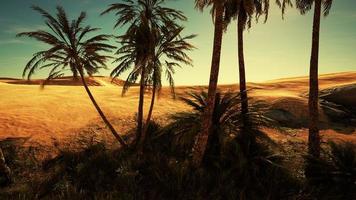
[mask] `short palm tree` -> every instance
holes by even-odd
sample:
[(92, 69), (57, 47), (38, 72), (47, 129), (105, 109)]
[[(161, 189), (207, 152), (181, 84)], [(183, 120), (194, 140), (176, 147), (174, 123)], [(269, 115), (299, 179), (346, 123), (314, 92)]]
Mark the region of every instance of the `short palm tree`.
[[(201, 119), (204, 115), (208, 105), (208, 93), (204, 91), (199, 92), (192, 92), (187, 94), (187, 97), (181, 97), (180, 99), (186, 104), (192, 108), (192, 111), (179, 113), (172, 115), (172, 123), (167, 126), (165, 133), (173, 134), (172, 140), (174, 140), (172, 146), (177, 147), (174, 149), (181, 151), (183, 157), (189, 156), (190, 151), (194, 144), (195, 137), (201, 132), (202, 128)], [(221, 138), (228, 137), (231, 135), (237, 135), (239, 128), (238, 126), (240, 97), (236, 94), (231, 92), (223, 93), (217, 92), (215, 98), (214, 97), (215, 104), (212, 117), (212, 132), (209, 141), (208, 149), (216, 151), (219, 151)], [(215, 154), (218, 152), (209, 152)]]
[(251, 0), (228, 0), (226, 5), (225, 14), (225, 27), (229, 24), (233, 18), (237, 18), (237, 25), (238, 51), (239, 79), (239, 83), (241, 98), (241, 110), (242, 114), (247, 115), (248, 111), (248, 100), (246, 82), (245, 70), (244, 51), (244, 41), (243, 36), (244, 30), (251, 27), (251, 22), (255, 16), (257, 21), (261, 15), (265, 15), (265, 22), (267, 19), (269, 8), (269, 0), (259, 0), (255, 1)]
[(164, 0), (139, 0), (135, 1), (131, 0), (125, 0), (121, 3), (112, 4), (102, 14), (114, 12), (118, 18), (114, 27), (116, 28), (120, 26), (128, 25), (126, 33), (119, 38), (123, 46), (117, 53), (136, 52), (126, 57), (122, 57), (118, 60), (125, 61), (132, 60), (129, 65), (123, 66), (121, 70), (113, 72), (112, 75), (118, 74), (129, 69), (133, 63), (134, 67), (127, 79), (127, 84), (124, 86), (123, 93), (128, 89), (131, 83), (134, 83), (140, 76), (140, 90), (137, 123), (137, 132), (136, 143), (140, 140), (143, 130), (143, 114), (144, 94), (147, 83), (147, 77), (149, 72), (147, 68), (149, 64), (154, 58), (155, 46), (157, 38), (162, 32), (163, 29), (174, 30), (180, 26), (176, 22), (187, 20), (186, 19), (182, 12), (163, 6)]
[(196, 168), (201, 164), (207, 147), (209, 137), (212, 124), (212, 117), (214, 109), (215, 100), (215, 96), (217, 91), (218, 78), (220, 65), (220, 60), (222, 40), (223, 35), (224, 23), (223, 21), (224, 17), (224, 8), (227, 0), (195, 0), (195, 4), (196, 8), (202, 11), (207, 7), (212, 7), (211, 13), (212, 13), (214, 20), (214, 24), (215, 28), (214, 33), (213, 52), (210, 73), (210, 77), (208, 91), (207, 106), (204, 113), (202, 117), (202, 128), (200, 133), (196, 136), (196, 140), (192, 149), (193, 153), (192, 158), (193, 164)]
[(300, 10), (301, 14), (304, 14), (308, 11), (312, 9), (312, 5), (314, 4), (314, 16), (313, 21), (312, 42), (312, 46), (310, 64), (309, 87), (309, 138), (308, 140), (309, 154), (315, 157), (320, 157), (320, 138), (318, 125), (319, 119), (318, 101), (319, 97), (318, 74), (319, 50), (320, 23), (321, 15), (322, 11), (324, 16), (328, 15), (332, 5), (333, 0), (296, 0), (296, 7)]
[[(224, 142), (238, 138), (243, 141), (242, 149), (249, 151), (247, 143), (250, 143), (242, 137), (242, 132), (244, 128), (243, 123), (244, 117), (241, 113), (241, 102), (240, 93), (228, 92), (217, 92), (214, 100), (215, 104), (212, 117), (212, 128), (207, 147), (207, 151), (204, 156), (212, 157), (213, 156), (219, 156), (219, 152), (220, 152)], [(190, 151), (194, 144), (196, 135), (200, 133), (202, 128), (201, 120), (208, 105), (208, 94), (205, 90), (200, 92), (192, 92), (187, 94), (186, 97), (180, 97), (180, 99), (192, 109), (191, 111), (181, 112), (171, 116), (172, 122), (161, 132), (164, 134), (170, 134), (170, 140), (172, 140), (172, 147), (182, 153), (181, 157), (186, 158), (191, 153)], [(263, 126), (274, 126), (274, 122), (263, 115), (264, 108), (257, 104), (250, 105), (250, 133), (259, 139), (273, 143), (273, 141), (265, 134), (258, 129)]]
[(96, 28), (93, 28), (89, 26), (82, 26), (86, 17), (86, 13), (83, 11), (77, 19), (69, 21), (63, 7), (57, 7), (57, 16), (53, 16), (38, 6), (33, 6), (33, 9), (38, 12), (44, 17), (46, 25), (50, 31), (41, 30), (30, 32), (19, 33), (18, 36), (25, 36), (33, 38), (50, 46), (48, 49), (35, 53), (32, 59), (27, 64), (24, 69), (23, 76), (27, 75), (28, 80), (38, 69), (51, 68), (47, 80), (53, 79), (63, 75), (63, 71), (69, 67), (75, 75), (78, 71), (85, 89), (89, 97), (99, 114), (114, 136), (120, 143), (121, 145), (126, 146), (126, 144), (110, 123), (95, 100), (86, 82), (84, 72), (90, 75), (97, 72), (101, 68), (106, 66), (105, 63), (109, 57), (102, 54), (101, 52), (110, 52), (114, 47), (105, 43), (109, 38), (111, 36), (100, 34), (91, 37), (87, 35), (100, 29)]

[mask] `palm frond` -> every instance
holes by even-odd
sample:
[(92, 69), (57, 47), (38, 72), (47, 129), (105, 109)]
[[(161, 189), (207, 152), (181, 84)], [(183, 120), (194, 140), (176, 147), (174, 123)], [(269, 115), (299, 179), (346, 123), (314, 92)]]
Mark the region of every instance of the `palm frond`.
[[(40, 51), (34, 54), (33, 58), (29, 60), (24, 69), (23, 73), (23, 77), (27, 76), (28, 80), (39, 69), (47, 68), (51, 67), (52, 69), (48, 77), (51, 79), (58, 77), (61, 73), (61, 71), (66, 70), (66, 67), (70, 67), (74, 77), (77, 76), (78, 71), (77, 67), (83, 67), (87, 74), (92, 74), (97, 72), (99, 68), (105, 68), (106, 66), (105, 62), (112, 57), (101, 54), (104, 52), (110, 52), (115, 47), (106, 43), (110, 38), (111, 36), (102, 34), (90, 37), (87, 35), (100, 29), (87, 26), (82, 26), (86, 17), (86, 12), (81, 12), (78, 18), (70, 21), (67, 16), (63, 7), (57, 6), (57, 14), (54, 16), (37, 6), (32, 6), (33, 9), (41, 14), (45, 20), (45, 23), (49, 29), (49, 31), (41, 30), (20, 33), (16, 36), (20, 37), (24, 36), (32, 38), (49, 45), (48, 49)], [(85, 38), (85, 41), (81, 41)]]
[(129, 25), (124, 35), (117, 37), (118, 41), (121, 45), (116, 52), (117, 57), (113, 63), (118, 63), (117, 67), (111, 72), (111, 77), (117, 77), (127, 71), (130, 71), (129, 75), (126, 80), (131, 82), (124, 85), (122, 94), (125, 94), (132, 82), (137, 80), (138, 76), (137, 72), (144, 68), (146, 72), (145, 80), (144, 81), (146, 85), (155, 84), (152, 88), (156, 88), (159, 94), (162, 83), (162, 72), (165, 72), (165, 76), (171, 88), (171, 92), (174, 96), (174, 80), (173, 76), (175, 72), (175, 67), (181, 67), (181, 64), (192, 65), (192, 61), (186, 52), (194, 49), (194, 46), (187, 42), (196, 35), (189, 35), (181, 38), (181, 33), (184, 29), (177, 23), (180, 21), (185, 21), (186, 18), (181, 11), (161, 6), (164, 0), (144, 0), (132, 1), (126, 0), (120, 3), (110, 5), (101, 15), (113, 12), (118, 18), (114, 27)]

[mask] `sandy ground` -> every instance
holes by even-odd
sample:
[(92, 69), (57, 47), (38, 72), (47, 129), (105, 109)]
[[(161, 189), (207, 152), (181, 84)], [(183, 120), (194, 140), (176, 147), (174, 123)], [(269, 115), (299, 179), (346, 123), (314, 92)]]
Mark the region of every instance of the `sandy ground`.
[[(42, 81), (38, 80), (30, 83), (20, 80), (13, 80), (1, 78), (0, 83), (0, 139), (12, 137), (29, 137), (31, 141), (39, 142), (44, 144), (52, 141), (53, 138), (60, 139), (74, 136), (86, 129), (107, 131), (81, 85), (70, 80), (62, 80), (55, 82), (41, 90), (38, 84)], [(121, 96), (121, 82), (111, 83), (107, 77), (95, 77), (90, 80), (92, 92), (105, 113), (120, 133), (124, 134), (135, 125), (134, 118), (136, 112), (138, 100), (138, 87), (132, 87), (125, 97)], [(270, 101), (272, 106), (285, 108), (296, 115), (307, 116), (307, 100), (305, 96), (308, 90), (308, 79), (304, 77), (292, 78), (275, 80), (262, 83), (249, 83), (250, 95), (256, 100)], [(165, 123), (170, 114), (188, 109), (184, 104), (177, 100), (172, 99), (168, 88), (164, 88), (155, 106), (153, 115), (156, 120)], [(320, 89), (349, 84), (356, 83), (356, 72), (345, 72), (347, 73), (330, 74), (320, 76)], [(289, 133), (266, 129), (272, 138), (280, 141), (291, 140), (298, 140), (305, 142), (307, 138), (307, 129), (294, 130)], [(346, 134), (337, 130), (322, 130), (324, 140), (335, 139), (352, 141), (356, 142), (356, 132)], [(180, 86), (175, 90), (180, 94), (193, 90), (202, 90), (204, 86)], [(221, 85), (220, 90), (236, 90), (238, 85)], [(150, 96), (147, 94), (145, 110), (148, 109)]]

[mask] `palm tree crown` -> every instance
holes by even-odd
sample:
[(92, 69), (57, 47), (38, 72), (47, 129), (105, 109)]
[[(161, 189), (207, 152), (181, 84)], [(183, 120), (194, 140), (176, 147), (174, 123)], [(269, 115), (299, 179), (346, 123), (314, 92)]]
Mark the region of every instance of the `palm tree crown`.
[(147, 24), (151, 29), (160, 29), (170, 27), (177, 28), (175, 21), (184, 21), (187, 19), (182, 12), (177, 10), (162, 6), (165, 0), (136, 0), (138, 1), (130, 0), (123, 0), (123, 3), (119, 3), (111, 4), (108, 9), (103, 12), (102, 15), (112, 12), (115, 12), (115, 14), (118, 18), (114, 26), (115, 28), (120, 27), (125, 25), (129, 25), (125, 35), (133, 35), (131, 34), (137, 31), (135, 29), (139, 27), (143, 24)]
[[(312, 9), (312, 6), (315, 1), (316, 0), (296, 0), (296, 5), (297, 9), (302, 13), (300, 14), (304, 14), (306, 13)], [(326, 16), (328, 15), (332, 6), (333, 0), (321, 0), (321, 1), (323, 8), (323, 15)]]
[(264, 15), (265, 17), (264, 21), (266, 22), (267, 18), (268, 18), (269, 8), (269, 0), (226, 0), (224, 19), (225, 30), (232, 19), (237, 19), (240, 15), (240, 20), (242, 17), (244, 25), (244, 28), (249, 28), (251, 27), (251, 23), (254, 18), (258, 20), (260, 16)]
[[(175, 32), (181, 28), (176, 22), (187, 20), (181, 11), (176, 10), (162, 6), (165, 0), (140, 0), (136, 1), (130, 0), (125, 0), (121, 3), (111, 4), (108, 9), (103, 12), (102, 15), (112, 12), (115, 12), (116, 16), (119, 16), (114, 26), (115, 28), (128, 25), (127, 32), (119, 37), (118, 36), (121, 46), (116, 53), (121, 56), (115, 61), (120, 63), (111, 73), (111, 77), (117, 77), (130, 68), (132, 64), (134, 64), (134, 68), (128, 76), (123, 92), (123, 95), (132, 83), (136, 82), (142, 69), (157, 62), (156, 56), (160, 57), (162, 55), (157, 54), (157, 48), (162, 40), (162, 36), (171, 31)], [(179, 54), (183, 56), (182, 58), (176, 57), (178, 59), (183, 62), (187, 61), (187, 63), (191, 62), (185, 54), (181, 54), (185, 51), (181, 50)], [(175, 55), (179, 55), (176, 51)], [(172, 58), (174, 54), (170, 57)]]
[(50, 45), (48, 49), (35, 53), (32, 59), (26, 64), (23, 75), (30, 79), (37, 69), (51, 68), (47, 79), (52, 79), (63, 75), (63, 71), (69, 67), (75, 77), (79, 70), (85, 71), (90, 75), (96, 73), (99, 68), (106, 67), (105, 62), (109, 57), (100, 53), (103, 52), (110, 52), (114, 47), (105, 43), (110, 36), (102, 34), (89, 37), (88, 34), (100, 30), (97, 28), (93, 28), (89, 26), (82, 27), (87, 14), (83, 11), (77, 19), (70, 21), (69, 20), (63, 8), (58, 6), (57, 9), (57, 16), (55, 17), (44, 10), (37, 6), (33, 6), (33, 9), (41, 14), (45, 18), (47, 27), (50, 31), (41, 30), (30, 32), (19, 33), (18, 36), (27, 36)]
[(116, 53), (119, 57), (114, 61), (119, 63), (117, 67), (111, 72), (111, 77), (117, 77), (127, 70), (133, 68), (128, 76), (124, 86), (123, 95), (131, 85), (136, 82), (143, 66), (147, 69), (147, 76), (144, 84), (154, 86), (157, 91), (160, 91), (162, 84), (162, 73), (165, 73), (167, 80), (171, 87), (173, 94), (174, 92), (174, 82), (173, 75), (175, 72), (175, 68), (182, 68), (181, 64), (192, 65), (192, 61), (186, 52), (194, 49), (194, 46), (190, 44), (187, 40), (194, 38), (196, 35), (191, 35), (183, 37), (179, 36), (184, 29), (181, 27), (175, 30), (162, 29), (162, 33), (157, 32), (152, 59), (147, 62), (147, 65), (136, 65), (138, 47), (139, 45), (136, 40), (127, 41), (123, 39), (120, 40), (121, 46)]

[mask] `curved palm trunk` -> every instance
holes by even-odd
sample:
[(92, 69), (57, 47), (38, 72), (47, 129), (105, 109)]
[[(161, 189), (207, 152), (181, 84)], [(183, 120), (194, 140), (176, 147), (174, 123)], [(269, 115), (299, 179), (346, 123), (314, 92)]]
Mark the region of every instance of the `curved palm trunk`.
[(153, 86), (153, 89), (151, 98), (151, 102), (147, 118), (146, 123), (146, 129), (148, 124), (151, 120), (151, 118), (153, 111), (154, 104), (155, 102), (156, 90), (156, 86)]
[(320, 19), (321, 17), (321, 0), (315, 0), (315, 5), (313, 25), (312, 48), (310, 66), (310, 70), (309, 93), (309, 131), (308, 146), (309, 154), (315, 157), (320, 157), (320, 140), (318, 124), (319, 119), (318, 104), (318, 94), (319, 90), (318, 85), (318, 67), (319, 45)]
[(241, 107), (241, 114), (242, 114), (244, 118), (248, 112), (248, 103), (247, 90), (246, 83), (245, 70), (244, 51), (243, 35), (245, 23), (246, 23), (246, 18), (244, 15), (244, 11), (240, 11), (239, 13), (240, 13), (238, 17), (237, 27), (238, 31), (237, 30), (238, 36), (238, 53), (239, 73), (239, 85), (240, 89)]
[(143, 124), (143, 110), (144, 102), (145, 78), (145, 67), (143, 67), (141, 71), (140, 89), (139, 94), (139, 101), (138, 110), (137, 127), (136, 140), (136, 144), (140, 144), (138, 143), (142, 140)]
[(222, 41), (223, 31), (223, 5), (220, 1), (216, 6), (215, 21), (214, 42), (212, 59), (210, 77), (209, 85), (207, 102), (207, 106), (203, 114), (201, 129), (201, 132), (197, 135), (192, 151), (193, 151), (192, 160), (194, 166), (197, 167), (201, 165), (207, 146), (208, 142), (208, 138), (211, 131), (212, 117), (215, 104), (215, 98), (217, 87), (219, 71), (220, 63), (220, 58)]
[(126, 148), (127, 146), (127, 145), (123, 139), (121, 137), (116, 131), (109, 121), (108, 120), (99, 106), (93, 96), (89, 88), (88, 87), (84, 77), (84, 74), (82, 69), (78, 69), (84, 87), (89, 97), (96, 109), (99, 114), (103, 120), (106, 125), (110, 130), (114, 136), (119, 142), (122, 146)]

